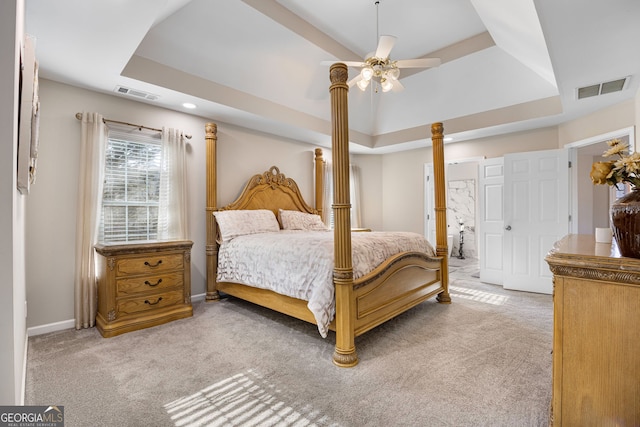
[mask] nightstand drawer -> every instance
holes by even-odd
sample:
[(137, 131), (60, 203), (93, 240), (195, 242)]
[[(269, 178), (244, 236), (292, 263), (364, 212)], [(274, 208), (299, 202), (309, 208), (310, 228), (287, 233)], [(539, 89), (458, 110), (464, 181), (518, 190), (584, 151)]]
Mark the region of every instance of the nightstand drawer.
[(124, 299), (117, 301), (119, 315), (133, 314), (151, 310), (157, 310), (166, 307), (184, 303), (184, 297), (182, 289), (150, 295), (145, 295), (138, 297)]
[(127, 275), (144, 274), (151, 274), (164, 271), (179, 269), (183, 269), (183, 254), (159, 254), (142, 257), (117, 259), (116, 274), (119, 277)]
[(183, 285), (183, 271), (178, 271), (163, 274), (139, 277), (117, 279), (117, 297), (133, 295), (138, 293), (155, 291)]

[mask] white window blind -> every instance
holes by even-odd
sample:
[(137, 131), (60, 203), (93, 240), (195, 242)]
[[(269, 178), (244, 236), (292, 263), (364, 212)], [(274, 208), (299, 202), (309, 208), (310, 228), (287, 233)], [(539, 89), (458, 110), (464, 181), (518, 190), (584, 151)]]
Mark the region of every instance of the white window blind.
[(110, 129), (107, 140), (102, 215), (100, 230), (100, 240), (104, 242), (113, 242), (141, 240), (152, 240), (157, 239), (161, 157), (160, 133), (150, 134), (140, 131), (122, 131)]
[[(360, 202), (360, 185), (359, 168), (355, 165), (349, 164), (350, 178), (350, 192), (351, 214), (351, 228), (361, 228)], [(330, 229), (334, 229), (334, 213), (332, 208), (333, 200), (333, 189), (334, 185), (333, 181), (332, 166), (328, 161), (324, 165), (324, 181), (323, 208), (326, 213), (323, 219), (325, 223)]]

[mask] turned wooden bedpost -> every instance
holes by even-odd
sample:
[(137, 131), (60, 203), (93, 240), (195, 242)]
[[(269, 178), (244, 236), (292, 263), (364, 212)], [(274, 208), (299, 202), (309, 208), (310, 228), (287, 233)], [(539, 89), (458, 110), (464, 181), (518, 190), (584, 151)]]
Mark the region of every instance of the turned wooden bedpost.
[(347, 82), (348, 74), (347, 65), (337, 62), (330, 67), (330, 80), (332, 135), (332, 149), (334, 193), (332, 206), (334, 215), (334, 253), (335, 263), (333, 275), (334, 279), (336, 303), (336, 345), (333, 357), (334, 364), (341, 367), (350, 367), (359, 363), (355, 348), (355, 303), (353, 291), (353, 277), (350, 216), (349, 161), (348, 145), (349, 141), (348, 110), (348, 87)]
[(316, 147), (315, 152), (315, 208), (320, 216), (324, 219), (323, 214), (324, 205), (323, 207), (324, 188), (324, 162), (322, 149)]
[(217, 165), (216, 161), (217, 127), (216, 123), (206, 123), (205, 128), (206, 152), (206, 236), (206, 275), (207, 287), (205, 301), (211, 301), (220, 299), (216, 286), (217, 260), (218, 248), (215, 233), (215, 218), (213, 213), (217, 208)]
[(438, 294), (437, 301), (441, 303), (451, 303), (451, 300), (448, 289), (448, 258), (447, 237), (446, 208), (445, 173), (445, 168), (443, 142), (443, 123), (433, 123), (431, 127), (434, 171), (434, 187), (440, 190), (435, 192), (435, 208), (436, 230), (436, 255), (443, 258), (441, 276), (441, 282), (445, 290)]

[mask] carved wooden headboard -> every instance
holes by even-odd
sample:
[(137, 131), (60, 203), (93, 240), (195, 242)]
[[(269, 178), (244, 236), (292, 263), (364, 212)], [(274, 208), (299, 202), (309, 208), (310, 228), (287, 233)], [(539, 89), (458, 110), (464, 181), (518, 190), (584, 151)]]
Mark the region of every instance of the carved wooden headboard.
[(273, 166), (262, 174), (254, 175), (246, 184), (239, 197), (235, 201), (228, 205), (219, 209), (220, 210), (263, 209), (270, 209), (277, 217), (279, 209), (288, 210), (294, 210), (309, 213), (317, 214), (319, 212), (307, 204), (301, 194), (297, 183), (280, 172), (278, 167)]

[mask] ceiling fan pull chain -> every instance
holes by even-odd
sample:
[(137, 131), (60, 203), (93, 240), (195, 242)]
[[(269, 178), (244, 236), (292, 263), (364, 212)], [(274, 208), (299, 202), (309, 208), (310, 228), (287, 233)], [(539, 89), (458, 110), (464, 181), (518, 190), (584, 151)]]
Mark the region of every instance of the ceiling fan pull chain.
[(379, 26), (379, 0), (377, 0), (376, 2), (375, 0), (376, 10), (376, 40), (375, 38), (376, 44), (377, 44), (380, 37)]

